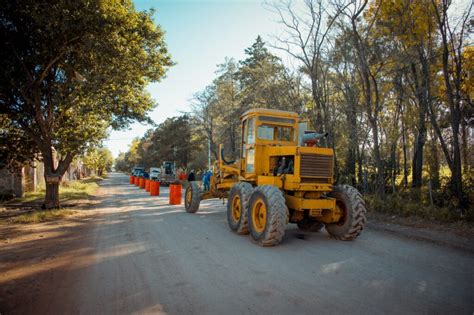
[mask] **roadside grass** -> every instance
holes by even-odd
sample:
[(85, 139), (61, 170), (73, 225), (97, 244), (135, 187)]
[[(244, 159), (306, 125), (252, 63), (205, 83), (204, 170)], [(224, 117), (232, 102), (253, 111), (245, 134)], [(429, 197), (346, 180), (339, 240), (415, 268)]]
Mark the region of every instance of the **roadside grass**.
[(12, 208), (11, 210), (2, 210), (0, 214), (0, 223), (15, 224), (31, 224), (52, 221), (72, 215), (76, 212), (67, 207), (75, 206), (69, 202), (79, 200), (79, 206), (83, 204), (82, 200), (87, 200), (94, 195), (99, 187), (98, 182), (104, 178), (93, 176), (84, 179), (62, 183), (59, 188), (59, 195), (60, 203), (66, 203), (64, 208), (48, 210), (38, 210), (44, 199), (45, 193), (45, 187), (40, 187), (36, 192), (27, 192), (23, 197), (13, 199), (5, 203), (5, 209)]
[(103, 179), (99, 177), (91, 177), (82, 180), (76, 181), (67, 182), (61, 185), (59, 190), (60, 200), (87, 199), (97, 191), (98, 187), (98, 181)]
[[(463, 173), (463, 185), (467, 206), (462, 209), (460, 200), (454, 196), (450, 188), (449, 181), (449, 169), (443, 166), (440, 170), (440, 187), (436, 189), (432, 189), (431, 194), (427, 184), (419, 188), (411, 188), (403, 187), (401, 177), (395, 193), (389, 193), (381, 197), (371, 193), (363, 195), (369, 211), (370, 212), (396, 216), (400, 218), (415, 218), (424, 219), (441, 223), (464, 223), (468, 225), (474, 226), (474, 177), (471, 172), (467, 172)], [(426, 173), (423, 182), (428, 183), (430, 175)]]
[(53, 221), (57, 219), (72, 215), (76, 212), (69, 209), (59, 209), (55, 210), (42, 210), (25, 213), (17, 216), (6, 219), (4, 220), (8, 223), (21, 224), (32, 224), (45, 222), (49, 221)]
[[(75, 181), (65, 182), (60, 185), (59, 190), (59, 198), (61, 202), (72, 200), (81, 199), (87, 199), (97, 191), (98, 187), (98, 182), (104, 178), (94, 176), (83, 179)], [(40, 187), (37, 191), (33, 192), (27, 192), (24, 196), (20, 198), (16, 198), (11, 201), (13, 203), (30, 203), (40, 201), (42, 201), (45, 195), (45, 187)]]
[(462, 212), (456, 205), (445, 201), (432, 204), (425, 198), (419, 198), (412, 193), (400, 192), (392, 194), (386, 195), (382, 198), (375, 195), (366, 195), (364, 196), (369, 212), (373, 212), (391, 215), (395, 215), (399, 217), (415, 217), (440, 222), (458, 222), (463, 221), (470, 224), (474, 221), (474, 210), (472, 206), (468, 209)]

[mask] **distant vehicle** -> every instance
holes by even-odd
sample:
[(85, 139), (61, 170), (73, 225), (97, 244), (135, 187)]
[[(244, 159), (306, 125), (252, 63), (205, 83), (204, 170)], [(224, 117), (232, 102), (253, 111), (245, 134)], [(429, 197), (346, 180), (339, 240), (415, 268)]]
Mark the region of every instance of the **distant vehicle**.
[(151, 169), (150, 167), (150, 179), (153, 180), (159, 180), (159, 177), (161, 173), (161, 168), (156, 167), (152, 167)]
[(149, 177), (149, 173), (145, 171), (140, 170), (138, 171), (137, 171), (135, 176), (138, 177), (144, 177), (146, 179), (150, 178)]
[(176, 170), (174, 162), (168, 161), (164, 161), (161, 167), (161, 172), (159, 176), (159, 181), (164, 185), (168, 185), (173, 182), (176, 181)]
[(140, 173), (145, 171), (145, 168), (141, 166), (135, 166), (132, 170), (132, 175), (135, 176), (141, 176)]

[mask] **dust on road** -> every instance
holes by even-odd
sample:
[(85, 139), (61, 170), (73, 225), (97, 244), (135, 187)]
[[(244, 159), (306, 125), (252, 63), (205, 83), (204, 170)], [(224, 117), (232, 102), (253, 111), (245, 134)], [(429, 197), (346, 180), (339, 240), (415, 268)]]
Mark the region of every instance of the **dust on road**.
[(104, 314), (146, 313), (193, 314), (240, 314), (270, 313), (274, 314), (409, 313), (443, 313), (471, 314), (474, 310), (474, 256), (468, 252), (398, 237), (390, 233), (366, 229), (356, 241), (344, 242), (331, 239), (325, 232), (303, 233), (294, 225), (288, 225), (283, 242), (278, 247), (266, 248), (259, 247), (246, 236), (239, 236), (230, 232), (226, 221), (225, 206), (219, 200), (203, 201), (198, 214), (185, 213), (183, 206), (168, 206), (168, 189), (162, 188), (160, 197), (151, 197), (146, 192), (128, 184), (128, 177), (113, 172), (102, 184), (100, 202), (91, 214), (70, 220), (64, 225), (51, 224), (43, 226), (42, 237), (25, 237), (23, 241), (10, 243), (4, 242), (0, 245), (0, 314), (63, 314), (67, 313)]

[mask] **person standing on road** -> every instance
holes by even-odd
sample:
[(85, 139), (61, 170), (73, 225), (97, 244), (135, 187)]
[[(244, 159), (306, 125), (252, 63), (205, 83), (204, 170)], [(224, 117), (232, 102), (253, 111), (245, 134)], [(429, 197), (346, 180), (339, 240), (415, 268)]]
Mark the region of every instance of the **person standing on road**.
[(191, 171), (188, 176), (188, 182), (196, 181), (195, 180), (195, 175), (194, 170), (191, 170)]
[(204, 186), (203, 190), (205, 191), (209, 191), (210, 189), (210, 181), (211, 175), (212, 173), (208, 170), (204, 173), (203, 180), (203, 186)]

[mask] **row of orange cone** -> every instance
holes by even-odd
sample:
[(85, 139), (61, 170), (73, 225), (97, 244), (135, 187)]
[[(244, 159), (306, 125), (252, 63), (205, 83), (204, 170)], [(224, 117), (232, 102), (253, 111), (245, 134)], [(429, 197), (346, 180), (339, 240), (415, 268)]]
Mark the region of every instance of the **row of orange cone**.
[[(144, 189), (149, 192), (151, 196), (159, 196), (160, 192), (160, 183), (161, 182), (143, 178), (145, 177), (136, 177), (132, 175), (130, 177), (130, 184), (139, 187), (140, 189)], [(181, 204), (182, 190), (182, 184), (171, 184), (169, 191), (169, 204)]]

